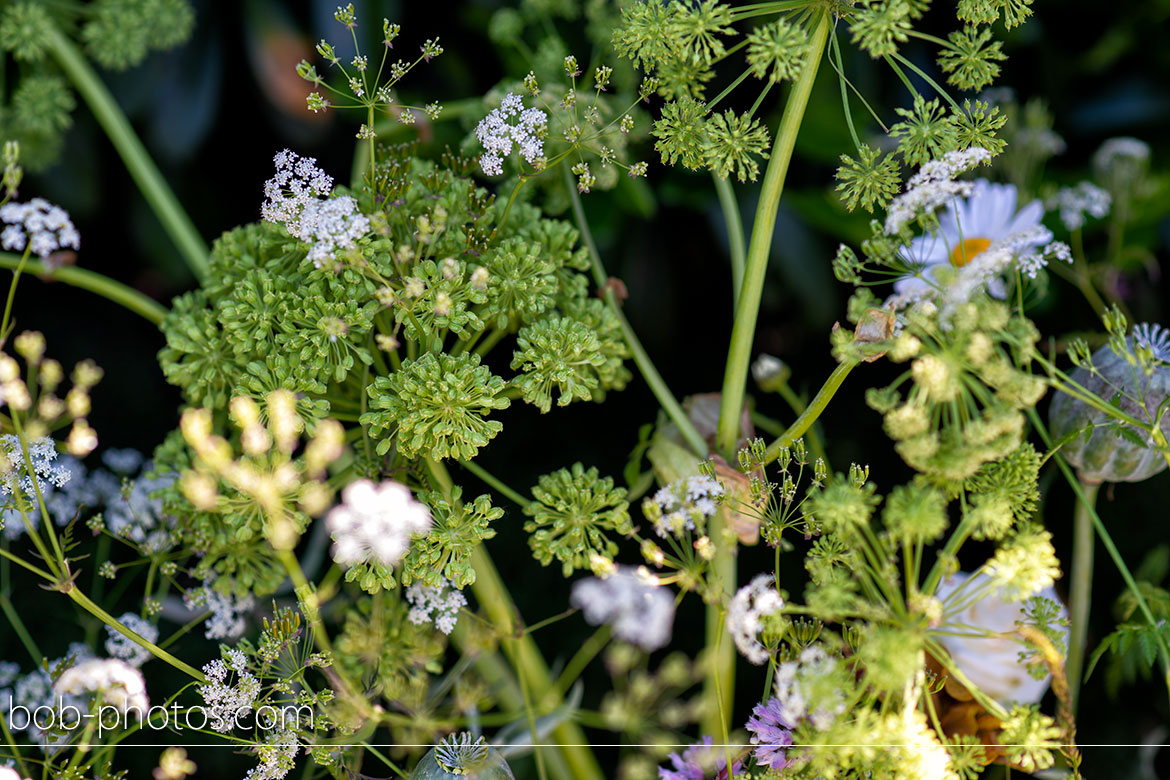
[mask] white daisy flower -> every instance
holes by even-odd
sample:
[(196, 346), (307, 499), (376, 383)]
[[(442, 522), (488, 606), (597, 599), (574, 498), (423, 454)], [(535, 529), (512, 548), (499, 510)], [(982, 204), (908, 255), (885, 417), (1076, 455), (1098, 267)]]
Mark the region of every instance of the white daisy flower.
[(968, 195), (952, 199), (940, 217), (936, 233), (918, 237), (900, 251), (912, 268), (912, 273), (895, 282), (895, 295), (891, 300), (896, 306), (957, 295), (943, 295), (953, 286), (964, 301), (981, 285), (994, 297), (1002, 297), (1007, 293), (1001, 276), (1018, 257), (1036, 257), (1038, 250), (1052, 242), (1052, 233), (1040, 223), (1045, 209), (1038, 199), (1017, 210), (1018, 190), (1011, 184), (995, 184), (981, 178), (974, 182)]

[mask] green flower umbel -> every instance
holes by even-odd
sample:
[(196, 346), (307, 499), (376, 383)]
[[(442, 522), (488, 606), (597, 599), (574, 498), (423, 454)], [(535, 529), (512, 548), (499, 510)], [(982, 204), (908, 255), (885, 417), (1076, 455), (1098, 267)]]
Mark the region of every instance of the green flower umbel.
[(500, 395), (504, 387), (504, 381), (490, 372), (477, 355), (467, 353), (458, 356), (427, 354), (417, 360), (404, 362), (400, 370), (387, 377), (378, 377), (369, 390), (375, 411), (362, 415), (362, 423), (371, 426), (371, 434), (378, 437), (377, 452), (384, 455), (394, 440), (399, 451), (408, 457), (423, 455), (438, 459), (452, 458), (470, 459), (502, 429), (500, 422), (486, 419), (491, 410), (507, 408), (511, 402)]

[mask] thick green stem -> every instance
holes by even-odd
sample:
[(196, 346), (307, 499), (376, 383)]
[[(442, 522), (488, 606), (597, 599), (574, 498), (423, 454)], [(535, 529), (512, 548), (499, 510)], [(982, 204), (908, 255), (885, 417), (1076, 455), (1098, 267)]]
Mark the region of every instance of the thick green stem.
[(830, 14), (823, 10), (811, 37), (799, 77), (791, 89), (765, 174), (747, 252), (745, 273), (733, 326), (723, 386), (717, 442), (717, 449), (730, 456), (739, 438), (739, 424), (754, 335), (779, 204), (795, 143), (825, 47), (831, 22)]
[(634, 361), (647, 384), (662, 408), (679, 429), (687, 444), (699, 455), (705, 457), (708, 451), (708, 446), (664, 381), (627, 320), (615, 295), (613, 288), (607, 285), (609, 278), (602, 263), (599, 252), (588, 226), (578, 192), (567, 167), (561, 167), (569, 192), (577, 225), (590, 254), (593, 274), (598, 287), (604, 291), (604, 299), (617, 319), (625, 341), (631, 352)]
[(1084, 497), (1084, 502), (1077, 501), (1074, 517), (1074, 530), (1070, 592), (1070, 613), (1071, 623), (1066, 670), (1074, 715), (1076, 710), (1086, 648), (1090, 609), (1094, 551), (1094, 538), (1091, 512), (1094, 506), (1100, 485), (1080, 479), (1080, 484)]
[(729, 179), (712, 174), (727, 230), (732, 277), (733, 311), (738, 308), (745, 268), (745, 240), (740, 212), (732, 184)]
[(856, 361), (849, 360), (839, 364), (816, 395), (800, 415), (785, 432), (766, 449), (766, 457), (768, 461), (774, 460), (784, 447), (789, 447), (813, 425), (830, 402), (845, 379), (856, 365)]
[[(46, 269), (42, 263), (30, 260), (24, 263), (24, 270), (45, 280), (59, 281), (94, 293), (124, 307), (148, 320), (153, 324), (159, 324), (168, 312), (167, 308), (140, 292), (105, 276), (82, 268), (67, 266), (51, 270)], [(8, 253), (0, 253), (0, 268), (16, 269), (20, 266), (21, 256)]]
[[(563, 698), (557, 690), (549, 669), (531, 636), (521, 632), (516, 618), (517, 610), (484, 544), (480, 543), (473, 548), (471, 563), (477, 577), (471, 587), (480, 605), (499, 634), (502, 646), (510, 658), (523, 688), (527, 688), (535, 697), (534, 706), (548, 713), (564, 704)], [(575, 722), (565, 721), (551, 732), (561, 754), (576, 780), (603, 780), (603, 775), (580, 727)], [(442, 493), (449, 494), (453, 486), (449, 473), (441, 463), (428, 459), (426, 463), (429, 475)]]
[(56, 62), (86, 102), (114, 146), (144, 196), (190, 269), (200, 282), (205, 281), (209, 268), (207, 247), (156, 166), (113, 97), (79, 49), (54, 25), (47, 27), (48, 48)]

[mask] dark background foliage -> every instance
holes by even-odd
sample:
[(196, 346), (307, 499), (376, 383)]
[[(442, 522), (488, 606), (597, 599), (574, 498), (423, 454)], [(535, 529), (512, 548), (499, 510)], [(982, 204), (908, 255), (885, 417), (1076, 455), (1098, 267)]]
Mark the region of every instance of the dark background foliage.
[[(126, 73), (103, 74), (206, 240), (259, 216), (262, 183), (271, 173), (271, 156), (284, 146), (317, 158), (342, 181), (349, 176), (356, 124), (337, 112), (316, 118), (304, 109), (305, 86), (292, 70), (323, 35), (336, 44), (344, 37), (332, 17), (336, 2), (289, 3), (249, 0), (238, 3), (196, 2), (197, 24), (193, 40)], [(651, 148), (640, 152), (650, 162), (650, 191), (629, 187), (587, 196), (586, 208), (610, 272), (630, 289), (625, 311), (676, 395), (718, 391), (730, 329), (731, 297), (725, 231), (709, 177), (663, 168)], [(1012, 87), (1021, 99), (1045, 99), (1068, 149), (1048, 165), (1049, 178), (1069, 184), (1087, 177), (1089, 157), (1103, 139), (1130, 134), (1151, 143), (1153, 167), (1164, 178), (1170, 164), (1170, 0), (1036, 0), (1034, 19), (1009, 35), (1000, 84)], [(847, 290), (833, 279), (829, 263), (838, 241), (856, 241), (868, 217), (844, 212), (830, 189), (837, 155), (850, 151), (833, 72), (824, 65), (781, 206), (756, 348), (780, 356), (793, 367), (796, 392), (813, 393), (833, 368), (827, 338), (835, 320), (843, 319)], [(66, 364), (92, 356), (107, 372), (94, 394), (94, 423), (105, 446), (132, 446), (149, 452), (178, 421), (179, 393), (164, 382), (154, 355), (164, 342), (158, 332), (129, 312), (67, 285), (24, 282), (16, 306), (17, 326), (44, 331), (52, 354)], [(132, 285), (164, 303), (194, 283), (102, 133), (81, 105), (59, 164), (25, 182), (22, 195), (44, 196), (69, 208), (84, 238), (78, 263)], [(532, 406), (515, 405), (502, 416), (506, 430), (485, 452), (481, 463), (520, 490), (535, 483), (538, 474), (579, 460), (619, 477), (641, 426), (655, 419), (655, 401), (640, 380), (599, 406), (577, 404), (542, 417)], [(439, 35), (447, 53), (407, 79), (404, 96), (416, 104), (481, 96), (502, 77), (521, 77), (527, 66), (498, 54), (484, 32), (499, 0), (421, 2), (355, 2), (370, 34), (384, 15), (403, 24), (402, 50)], [(889, 382), (893, 369), (878, 362), (855, 371), (819, 426), (836, 469), (867, 462), (879, 487), (887, 488), (909, 477), (862, 398), (865, 387)], [(1167, 701), (1160, 681), (1137, 682), (1110, 696), (1099, 679), (1089, 681), (1081, 707), (1080, 739), (1097, 745), (1166, 741)], [(1164, 473), (1145, 483), (1104, 492), (1100, 510), (1127, 560), (1135, 567), (1149, 549), (1170, 539), (1165, 526), (1170, 477)], [(564, 608), (543, 594), (567, 592), (556, 568), (543, 569), (527, 555), (519, 511), (509, 505), (491, 547), (504, 561), (525, 619), (535, 622)], [(1170, 242), (1170, 203), (1161, 202), (1132, 237), (1157, 259), (1121, 275), (1137, 319), (1165, 322), (1165, 286), (1160, 276)], [(844, 47), (848, 74), (887, 117), (910, 100), (892, 73)], [(1073, 289), (1054, 283), (1050, 302), (1036, 315), (1045, 335), (1096, 329), (1093, 313)], [(1135, 776), (1155, 758), (1148, 750), (1100, 747), (1086, 749), (1087, 777)], [(1099, 552), (1091, 633), (1097, 640), (1114, 626), (1111, 606), (1123, 585), (1108, 559)], [(1072, 499), (1063, 481), (1048, 479), (1045, 521), (1067, 554), (1071, 536)], [(564, 660), (586, 634), (584, 622), (575, 617), (538, 636), (549, 658)], [(456, 119), (423, 129), (423, 154), (459, 144), (470, 125)], [(677, 645), (695, 650), (701, 645), (701, 612), (692, 605), (676, 625)], [(740, 675), (738, 723), (758, 694), (761, 674), (745, 668)], [(770, 566), (770, 551), (748, 549), (739, 562), (745, 576)], [(760, 410), (783, 421), (792, 417), (780, 398), (756, 396)], [(594, 707), (607, 680), (601, 672), (587, 679), (586, 705)], [(929, 51), (910, 43), (904, 53), (929, 72), (936, 73)], [(802, 573), (792, 553), (783, 576), (798, 597)], [(735, 185), (746, 220), (751, 219), (755, 186)], [(569, 45), (586, 50), (578, 25), (559, 28)], [(768, 124), (774, 128), (782, 104), (772, 104)], [(15, 648), (1, 635), (0, 656)], [(468, 490), (480, 489), (473, 476), (464, 474)]]

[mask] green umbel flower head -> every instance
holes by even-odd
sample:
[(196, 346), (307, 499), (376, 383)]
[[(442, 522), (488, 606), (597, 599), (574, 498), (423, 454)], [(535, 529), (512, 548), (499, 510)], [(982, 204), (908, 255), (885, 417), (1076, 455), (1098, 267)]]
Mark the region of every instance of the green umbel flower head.
[(508, 408), (510, 401), (500, 395), (504, 388), (504, 381), (482, 365), (478, 355), (464, 353), (458, 356), (429, 353), (417, 360), (404, 362), (400, 370), (387, 377), (378, 377), (368, 390), (375, 410), (362, 416), (362, 423), (370, 426), (371, 434), (379, 438), (376, 451), (383, 455), (395, 441), (398, 451), (409, 458), (421, 455), (437, 459), (455, 458), (472, 459), (502, 428), (501, 422), (485, 419), (492, 410)]
[(589, 568), (592, 555), (611, 557), (617, 552), (617, 545), (604, 532), (611, 531), (623, 536), (632, 533), (625, 488), (615, 487), (612, 477), (601, 478), (596, 468), (585, 469), (581, 463), (575, 463), (571, 469), (562, 469), (540, 477), (538, 485), (531, 489), (536, 501), (526, 507), (523, 512), (534, 519), (525, 523), (525, 531), (531, 534), (529, 542), (537, 559), (544, 565), (551, 563), (554, 558), (561, 562), (564, 576), (568, 577), (574, 569)]

